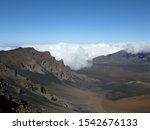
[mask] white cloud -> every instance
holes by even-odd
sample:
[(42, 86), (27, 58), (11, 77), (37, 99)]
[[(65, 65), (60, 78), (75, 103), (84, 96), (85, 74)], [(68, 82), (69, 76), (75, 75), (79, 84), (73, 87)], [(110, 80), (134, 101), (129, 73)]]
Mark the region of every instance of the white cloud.
[(58, 60), (63, 59), (65, 64), (66, 65), (70, 66), (72, 69), (77, 70), (81, 69), (82, 68), (91, 66), (92, 63), (90, 61), (94, 58), (101, 55), (104, 55), (116, 52), (124, 48), (121, 47), (121, 46), (113, 44), (79, 44), (61, 43), (59, 43), (57, 44), (38, 45), (29, 45), (40, 51), (50, 51), (51, 55), (55, 57)]
[(141, 52), (146, 53), (150, 52), (150, 42), (142, 42), (138, 43), (131, 43), (125, 44), (123, 48), (125, 48), (126, 51), (133, 54), (140, 53)]
[[(135, 54), (135, 53), (144, 52), (150, 52), (150, 42), (141, 42), (137, 43), (115, 43), (106, 44), (108, 43), (90, 44), (80, 44), (66, 43), (48, 44), (43, 44), (35, 45), (37, 44), (31, 45), (26, 45), (22, 47), (33, 47), (38, 50), (41, 51), (49, 51), (53, 57), (54, 56), (57, 60), (59, 60), (63, 59), (64, 60), (64, 64), (70, 66), (72, 69), (77, 70), (78, 70), (82, 68), (91, 66), (92, 64), (90, 61), (94, 58), (98, 56), (110, 54), (116, 52), (120, 50), (126, 50), (127, 52)], [(10, 49), (9, 47), (5, 48), (1, 47), (0, 50), (6, 50)]]

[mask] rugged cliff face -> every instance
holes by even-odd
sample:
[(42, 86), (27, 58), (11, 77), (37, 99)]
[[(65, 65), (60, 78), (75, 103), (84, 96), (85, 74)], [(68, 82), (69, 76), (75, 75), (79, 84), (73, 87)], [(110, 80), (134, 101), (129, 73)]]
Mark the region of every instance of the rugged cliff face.
[[(49, 52), (39, 52), (32, 48), (17, 48), (17, 49), (9, 51), (6, 51), (0, 52), (0, 71), (3, 72), (11, 71), (12, 73), (10, 74), (14, 74), (17, 75), (19, 71), (18, 69), (25, 71), (28, 71), (36, 73), (43, 74), (50, 73), (57, 77), (58, 79), (63, 80), (71, 80), (71, 72), (70, 68), (65, 66), (63, 62), (63, 60), (58, 61), (52, 56), (51, 56)], [(13, 71), (15, 72), (12, 72)]]
[(89, 87), (92, 79), (88, 79), (85, 75), (78, 74), (72, 71), (69, 67), (64, 65), (63, 60), (58, 61), (48, 52), (39, 52), (32, 48), (18, 48), (13, 50), (7, 51), (1, 51), (0, 54), (0, 99), (1, 103), (0, 108), (0, 112), (76, 112), (89, 111), (87, 107), (81, 108), (80, 104), (85, 104), (84, 95), (88, 96), (84, 90)]
[[(55, 60), (56, 59), (52, 56), (51, 56), (49, 52), (39, 52), (32, 48), (18, 48), (13, 50), (7, 51), (1, 51), (0, 54), (0, 99), (1, 101), (0, 110), (2, 112), (45, 112), (50, 111), (50, 105), (48, 109), (48, 106), (40, 105), (43, 107), (36, 107), (37, 104), (40, 104), (40, 102), (46, 102), (54, 105), (54, 106), (58, 105), (65, 108), (67, 107), (67, 104), (53, 93), (51, 93), (49, 88), (54, 81), (56, 86), (56, 84), (62, 84), (64, 80), (65, 81), (69, 81), (73, 80), (73, 75), (75, 75), (71, 72), (70, 68), (64, 65), (63, 60), (59, 61)], [(38, 99), (33, 99), (36, 97)], [(42, 101), (37, 101), (37, 100), (41, 100)], [(68, 111), (70, 110), (65, 110)]]

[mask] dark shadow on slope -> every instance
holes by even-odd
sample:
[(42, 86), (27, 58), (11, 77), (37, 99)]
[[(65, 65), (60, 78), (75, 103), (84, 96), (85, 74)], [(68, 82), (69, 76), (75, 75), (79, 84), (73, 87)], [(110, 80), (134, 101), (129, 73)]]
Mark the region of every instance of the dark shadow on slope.
[(12, 101), (9, 101), (5, 96), (1, 95), (0, 96), (0, 113), (14, 113), (18, 107), (18, 104)]

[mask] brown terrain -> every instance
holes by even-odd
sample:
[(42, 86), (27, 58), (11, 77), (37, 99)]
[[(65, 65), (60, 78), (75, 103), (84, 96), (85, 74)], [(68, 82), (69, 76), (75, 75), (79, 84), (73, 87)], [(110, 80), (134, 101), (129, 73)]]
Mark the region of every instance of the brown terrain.
[(150, 112), (150, 54), (146, 54), (142, 53), (138, 54), (130, 54), (124, 51), (117, 52), (117, 53), (106, 56), (101, 56), (93, 59), (93, 66), (89, 68), (85, 68), (81, 70), (77, 71), (72, 71), (69, 67), (64, 65), (63, 60), (58, 61), (48, 52), (39, 52), (32, 48), (18, 48), (13, 50), (7, 51), (0, 51), (0, 112)]
[(94, 59), (93, 60), (93, 65), (91, 68), (87, 68), (79, 71), (81, 73), (83, 73), (87, 75), (100, 81), (101, 81), (100, 85), (101, 86), (99, 87), (104, 89), (102, 90), (105, 94), (106, 98), (103, 99), (102, 102), (103, 109), (108, 112), (150, 112), (150, 53), (144, 54), (145, 53), (134, 54), (130, 54), (124, 51), (122, 51), (106, 56), (101, 56)]

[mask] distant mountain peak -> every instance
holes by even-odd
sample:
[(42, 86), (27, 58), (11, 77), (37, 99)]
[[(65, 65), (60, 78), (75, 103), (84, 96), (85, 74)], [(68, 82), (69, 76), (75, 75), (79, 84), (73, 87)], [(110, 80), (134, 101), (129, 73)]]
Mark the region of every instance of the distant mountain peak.
[(100, 56), (93, 59), (94, 64), (132, 64), (136, 63), (137, 65), (137, 63), (150, 62), (150, 53), (140, 53), (134, 54), (126, 52), (128, 51), (122, 50), (120, 51), (119, 51), (115, 53), (104, 56)]

